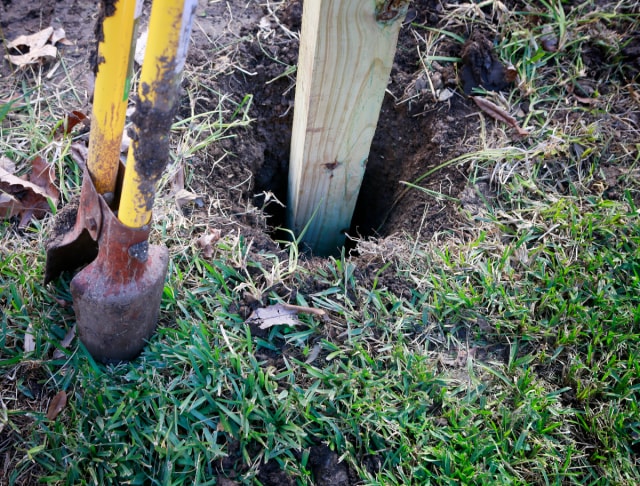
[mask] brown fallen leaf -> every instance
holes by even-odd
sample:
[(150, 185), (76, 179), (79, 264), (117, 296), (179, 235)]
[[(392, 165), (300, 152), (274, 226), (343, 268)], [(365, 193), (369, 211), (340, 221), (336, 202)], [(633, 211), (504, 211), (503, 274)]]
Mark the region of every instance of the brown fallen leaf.
[(88, 125), (89, 123), (89, 119), (82, 111), (74, 110), (66, 115), (62, 122), (56, 129), (53, 134), (53, 138), (57, 140), (67, 135), (79, 124)]
[(466, 367), (468, 359), (472, 359), (476, 357), (477, 347), (473, 347), (469, 349), (458, 349), (456, 357), (452, 359), (443, 357), (440, 358), (441, 363), (447, 366), (458, 368)]
[(27, 195), (22, 201), (28, 209), (22, 216), (19, 227), (26, 227), (29, 223), (32, 217), (41, 218), (51, 211), (50, 203), (56, 205), (60, 195), (59, 191), (55, 184), (55, 174), (52, 169), (52, 166), (45, 161), (42, 157), (36, 156), (32, 161), (32, 170), (28, 177), (29, 182), (42, 189), (44, 196), (34, 193)]
[(46, 417), (50, 420), (54, 420), (60, 413), (65, 407), (67, 403), (67, 396), (65, 391), (61, 390), (54, 397), (51, 401), (47, 412)]
[(15, 173), (16, 166), (14, 162), (6, 157), (2, 156), (0, 156), (0, 169), (3, 169), (11, 174)]
[(88, 156), (88, 148), (86, 144), (79, 142), (73, 142), (69, 148), (71, 157), (76, 164), (83, 170), (85, 169)]
[(45, 190), (48, 196), (57, 201), (59, 197), (59, 192), (55, 184), (55, 174), (52, 166), (45, 161), (42, 157), (36, 156), (32, 161), (32, 170), (28, 177), (29, 181), (37, 185)]
[(185, 189), (182, 189), (175, 193), (175, 201), (179, 208), (181, 208), (188, 204), (192, 202), (196, 203), (197, 206), (200, 199), (201, 201), (201, 197)]
[(21, 35), (6, 45), (8, 51), (15, 50), (21, 54), (8, 54), (4, 56), (11, 63), (21, 67), (30, 64), (36, 63), (48, 58), (55, 58), (57, 54), (57, 49), (54, 44), (65, 39), (63, 29), (54, 30), (52, 26), (31, 35)]
[(24, 47), (33, 48), (38, 48), (44, 46), (51, 38), (54, 32), (54, 28), (50, 26), (36, 33), (28, 35), (21, 35), (15, 38), (14, 40), (7, 43), (7, 49), (19, 49)]
[(64, 29), (60, 27), (54, 30), (51, 36), (50, 42), (54, 45), (58, 43), (66, 45), (73, 45), (73, 42), (66, 38), (66, 33)]
[(20, 207), (19, 201), (13, 197), (7, 194), (0, 193), (0, 218), (4, 219), (8, 219), (14, 216), (18, 211)]
[(573, 86), (568, 84), (567, 89), (568, 93), (572, 95), (578, 102), (583, 104), (592, 105), (597, 104), (599, 100), (597, 98), (583, 97), (576, 94)]
[(28, 182), (6, 171), (0, 166), (0, 217), (7, 219), (19, 214), (26, 209), (20, 197), (26, 195), (30, 190), (41, 194), (43, 191), (35, 185)]
[(297, 316), (298, 312), (296, 310), (285, 307), (283, 304), (275, 304), (263, 308), (259, 308), (253, 311), (247, 320), (248, 323), (257, 323), (261, 329), (267, 329), (276, 325), (286, 325), (295, 326), (301, 324)]
[(182, 162), (180, 162), (170, 182), (171, 186), (171, 190), (170, 193), (175, 195), (179, 193), (180, 191), (185, 190), (185, 185), (184, 166)]
[(598, 103), (598, 99), (594, 98), (590, 98), (578, 96), (579, 95), (573, 94), (574, 98), (580, 103), (584, 104), (593, 105)]
[(9, 218), (15, 215), (21, 216), (19, 227), (24, 227), (28, 225), (32, 217), (41, 218), (51, 210), (50, 202), (55, 206), (59, 197), (59, 192), (54, 183), (55, 179), (50, 165), (40, 156), (36, 156), (32, 162), (32, 171), (28, 176), (28, 180), (15, 176), (0, 166), (0, 217)]
[(211, 230), (196, 240), (196, 246), (201, 249), (202, 254), (205, 258), (209, 259), (213, 257), (214, 251), (213, 244), (220, 239), (222, 234), (220, 229), (211, 229)]
[(26, 354), (35, 351), (35, 340), (33, 332), (33, 328), (31, 323), (29, 323), (28, 327), (25, 333), (24, 340), (24, 353)]
[(518, 74), (517, 70), (513, 64), (509, 64), (505, 66), (505, 70), (504, 77), (507, 82), (511, 83), (516, 81)]
[(324, 309), (319, 309), (310, 307), (302, 306), (291, 304), (284, 303), (280, 305), (286, 309), (295, 311), (301, 313), (312, 314), (321, 317), (325, 317), (328, 315)]
[(258, 323), (261, 329), (267, 329), (275, 325), (290, 325), (295, 326), (301, 323), (297, 317), (299, 313), (313, 314), (322, 317), (326, 317), (326, 311), (314, 308), (283, 303), (278, 303), (267, 307), (259, 308), (252, 312), (247, 321), (249, 323)]
[[(74, 324), (70, 330), (66, 334), (62, 341), (60, 342), (60, 346), (65, 349), (69, 347), (75, 336), (76, 332), (76, 325)], [(54, 359), (59, 359), (64, 357), (64, 353), (60, 349), (56, 349), (51, 357)]]
[(481, 110), (493, 118), (498, 121), (502, 121), (516, 130), (518, 134), (524, 136), (529, 135), (528, 131), (520, 127), (516, 119), (510, 115), (507, 111), (490, 101), (484, 98), (476, 96), (471, 97)]

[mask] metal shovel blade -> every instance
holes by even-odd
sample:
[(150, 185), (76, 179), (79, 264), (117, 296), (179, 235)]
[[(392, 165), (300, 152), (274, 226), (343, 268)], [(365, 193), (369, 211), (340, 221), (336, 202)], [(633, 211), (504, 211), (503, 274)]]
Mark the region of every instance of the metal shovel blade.
[(102, 223), (101, 198), (96, 191), (89, 173), (85, 169), (80, 199), (77, 205), (69, 204), (57, 215), (51, 239), (47, 242), (47, 249), (45, 271), (45, 285), (54, 280), (64, 271), (72, 271), (92, 261), (98, 255), (98, 236), (100, 232)]
[(102, 198), (101, 205), (103, 217), (102, 229), (99, 240), (99, 251), (96, 259), (78, 273), (70, 283), (80, 340), (95, 359), (104, 363), (114, 363), (131, 360), (137, 357), (156, 328), (168, 265), (168, 251), (166, 247), (148, 244), (149, 227), (140, 229), (130, 228), (120, 223)]

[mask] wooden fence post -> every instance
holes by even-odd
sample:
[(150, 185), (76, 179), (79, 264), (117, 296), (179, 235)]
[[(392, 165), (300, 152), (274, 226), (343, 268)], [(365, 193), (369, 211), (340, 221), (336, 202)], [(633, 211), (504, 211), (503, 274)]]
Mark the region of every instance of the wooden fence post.
[(381, 106), (393, 61), (400, 27), (410, 0), (310, 0), (304, 2), (290, 158), (287, 224), (298, 238), (317, 255), (337, 254), (345, 241), (345, 233), (349, 228), (363, 177)]

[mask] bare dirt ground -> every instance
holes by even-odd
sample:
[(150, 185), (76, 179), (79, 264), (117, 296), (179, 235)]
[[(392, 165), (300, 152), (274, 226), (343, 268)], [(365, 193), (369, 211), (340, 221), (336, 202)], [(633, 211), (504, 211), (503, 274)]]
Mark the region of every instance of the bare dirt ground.
[[(254, 240), (254, 248), (276, 249), (277, 228), (284, 223), (284, 212), (271, 196), (286, 202), (286, 185), (295, 89), (295, 67), (302, 10), (301, 1), (263, 2), (246, 0), (210, 1), (200, 0), (195, 20), (179, 117), (215, 110), (224, 97), (239, 103), (249, 94), (252, 98), (249, 114), (254, 122), (234, 132), (234, 137), (214, 142), (188, 160), (186, 170), (191, 175), (189, 188), (203, 199), (201, 204), (189, 208), (193, 215), (212, 219), (212, 225), (233, 223), (246, 237)], [(446, 199), (430, 197), (419, 191), (407, 191), (400, 181), (414, 181), (429, 170), (478, 146), (481, 124), (477, 106), (465, 95), (456, 69), (443, 66), (436, 81), (439, 89), (449, 88), (454, 95), (445, 100), (434, 100), (420, 64), (419, 42), (411, 23), (437, 27), (443, 13), (440, 0), (416, 0), (412, 5), (399, 40), (398, 49), (351, 231), (353, 237), (409, 235), (426, 239), (438, 232), (453, 230), (461, 220), (459, 207)], [(92, 79), (91, 56), (95, 48), (94, 25), (99, 13), (99, 3), (76, 0), (40, 1), (0, 0), (0, 25), (2, 36), (8, 40), (49, 27), (63, 27), (71, 44), (61, 47), (62, 64), (54, 60), (43, 82), (53, 93), (72, 87), (81, 101), (69, 101), (65, 109), (90, 112)], [(464, 164), (441, 168), (435, 177), (422, 181), (422, 186), (443, 195), (471, 202), (466, 191), (468, 176)], [(312, 452), (311, 465), (319, 484), (353, 484), (350, 471), (336, 462), (335, 454), (319, 445)], [(599, 85), (598, 66), (604, 54), (595, 48), (584, 56), (589, 76), (584, 85)], [(273, 464), (265, 465), (258, 476), (262, 483), (271, 485), (290, 484), (290, 480)], [(439, 44), (440, 56), (461, 57), (462, 45), (453, 41)], [(0, 83), (9, 76), (29, 76), (29, 72), (16, 73), (4, 59), (0, 64)], [(637, 74), (638, 38), (630, 46), (628, 61)], [(214, 200), (221, 214), (212, 216), (210, 208)], [(620, 197), (614, 184), (610, 184), (611, 198)], [(361, 272), (367, 273), (367, 259), (361, 257)], [(518, 133), (507, 130), (507, 137), (517, 140)], [(221, 468), (233, 468), (233, 456)], [(407, 291), (400, 284), (397, 293)]]
[[(205, 83), (210, 95), (189, 101), (185, 94), (180, 115), (187, 117), (193, 103), (196, 113), (215, 109), (222, 95), (240, 102), (246, 95), (254, 96), (250, 115), (255, 121), (235, 137), (209, 147), (190, 162), (200, 184), (194, 187), (199, 193), (222, 197), (234, 203), (232, 210), (243, 224), (256, 226), (246, 204), (263, 207), (265, 191), (271, 192), (281, 201), (285, 201), (289, 149), (295, 89), (295, 73), (289, 74), (296, 65), (302, 6), (299, 1), (266, 4), (236, 0), (223, 2), (200, 2), (194, 25), (187, 70), (190, 84)], [(402, 198), (400, 181), (411, 181), (443, 161), (464, 153), (465, 145), (476, 131), (475, 120), (467, 116), (476, 109), (458, 94), (444, 103), (431, 103), (425, 93), (417, 43), (408, 21), (423, 23), (438, 22), (438, 1), (421, 0), (415, 2), (400, 37), (396, 59), (351, 230), (353, 236), (389, 235), (398, 232), (420, 230), (423, 237), (451, 226), (457, 217), (451, 206), (407, 191)], [(65, 65), (49, 72), (47, 82), (52, 85), (71, 83), (82, 97), (83, 105), (72, 107), (89, 113), (92, 81), (91, 55), (95, 48), (94, 33), (98, 10), (97, 2), (65, 1), (25, 5), (20, 2), (5, 0), (0, 6), (0, 23), (5, 39), (36, 32), (46, 26), (63, 27), (72, 45), (62, 47)], [(445, 169), (430, 188), (457, 197), (466, 185), (466, 175), (458, 169)], [(270, 228), (284, 224), (284, 212), (276, 203), (267, 208)], [(455, 71), (443, 70), (441, 84), (454, 89), (457, 83)], [(228, 159), (211, 170), (212, 163), (226, 153)], [(10, 76), (9, 64), (3, 61), (1, 75)], [(450, 55), (459, 55), (459, 49), (452, 42)]]

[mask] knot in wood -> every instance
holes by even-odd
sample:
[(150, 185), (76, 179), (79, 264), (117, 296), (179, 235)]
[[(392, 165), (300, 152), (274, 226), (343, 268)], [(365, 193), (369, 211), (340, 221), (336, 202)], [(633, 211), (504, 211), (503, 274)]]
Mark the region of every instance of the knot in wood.
[(410, 0), (383, 0), (378, 2), (376, 8), (376, 21), (384, 24), (393, 23), (400, 18), (404, 18), (407, 12)]

